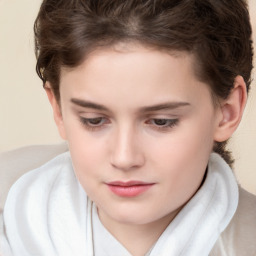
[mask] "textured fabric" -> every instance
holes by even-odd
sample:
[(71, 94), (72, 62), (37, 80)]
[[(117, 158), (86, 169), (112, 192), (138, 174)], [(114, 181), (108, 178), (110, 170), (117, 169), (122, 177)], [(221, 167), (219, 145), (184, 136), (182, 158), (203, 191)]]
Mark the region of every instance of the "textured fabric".
[(11, 189), (8, 196), (3, 216), (6, 226), (7, 238), (14, 255), (21, 256), (39, 256), (43, 255), (47, 256), (64, 255), (62, 256), (78, 255), (90, 255), (92, 248), (90, 245), (85, 243), (86, 231), (86, 227), (91, 230), (90, 221), (86, 216), (90, 217), (90, 205), (84, 192), (77, 181), (72, 169), (69, 153), (64, 153), (40, 168), (26, 174), (17, 181)]
[[(93, 233), (99, 235), (98, 230), (93, 230), (93, 210), (93, 206), (78, 182), (73, 172), (69, 153), (64, 153), (40, 168), (26, 174), (16, 182), (9, 194), (4, 212), (4, 218), (7, 237), (14, 256), (41, 255), (51, 256), (56, 255), (84, 255), (88, 256), (93, 255), (94, 245), (99, 246), (100, 242), (93, 244)], [(216, 154), (211, 154), (206, 180), (201, 188), (176, 217), (163, 233), (150, 253), (151, 256), (166, 255), (208, 255), (222, 231), (227, 227), (235, 212), (238, 200), (238, 191), (236, 182), (230, 169), (224, 161)], [(105, 239), (106, 234), (111, 235), (107, 232), (99, 239)]]
[(93, 206), (92, 222), (93, 224), (93, 231), (94, 251), (95, 255), (110, 256), (132, 256), (104, 227), (101, 222), (98, 216), (97, 211), (95, 204)]
[(3, 232), (3, 227), (2, 212), (5, 201), (9, 190), (13, 183), (25, 173), (40, 166), (58, 155), (68, 150), (68, 147), (66, 143), (59, 143), (61, 144), (43, 145), (35, 145), (23, 147), (13, 150), (1, 153), (0, 154), (0, 237)]
[(8, 192), (13, 183), (25, 173), (29, 171), (39, 167), (53, 158), (62, 153), (68, 150), (68, 147), (66, 143), (59, 143), (61, 144), (45, 145), (36, 145), (24, 147), (9, 151), (0, 153), (0, 212), (2, 211)]
[(256, 256), (256, 196), (249, 193), (243, 189), (239, 187), (239, 202), (237, 210), (229, 225), (228, 226), (221, 235), (217, 241), (210, 255), (213, 256)]

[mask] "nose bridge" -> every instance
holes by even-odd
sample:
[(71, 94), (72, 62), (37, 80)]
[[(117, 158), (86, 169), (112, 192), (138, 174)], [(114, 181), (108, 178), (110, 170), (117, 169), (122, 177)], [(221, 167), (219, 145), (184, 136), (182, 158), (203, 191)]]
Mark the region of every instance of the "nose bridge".
[(144, 158), (141, 146), (139, 144), (139, 135), (137, 130), (133, 125), (129, 124), (123, 124), (118, 127), (115, 133), (113, 146), (111, 159), (112, 165), (116, 168), (123, 170), (128, 170), (140, 167), (143, 163), (144, 162)]

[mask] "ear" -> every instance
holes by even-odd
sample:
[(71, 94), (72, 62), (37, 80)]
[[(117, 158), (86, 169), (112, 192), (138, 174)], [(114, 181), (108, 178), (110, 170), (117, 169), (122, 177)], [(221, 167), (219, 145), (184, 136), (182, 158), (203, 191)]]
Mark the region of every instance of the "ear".
[(50, 84), (49, 82), (46, 82), (45, 87), (44, 87), (50, 103), (52, 107), (54, 118), (56, 124), (60, 135), (65, 141), (66, 139), (66, 134), (63, 119), (61, 111), (61, 107), (59, 102), (57, 101)]
[(247, 99), (247, 94), (246, 85), (242, 76), (237, 76), (234, 81), (234, 86), (230, 94), (227, 99), (221, 101), (219, 116), (217, 126), (215, 132), (215, 141), (222, 142), (228, 140), (234, 132), (238, 126), (241, 120), (246, 103)]

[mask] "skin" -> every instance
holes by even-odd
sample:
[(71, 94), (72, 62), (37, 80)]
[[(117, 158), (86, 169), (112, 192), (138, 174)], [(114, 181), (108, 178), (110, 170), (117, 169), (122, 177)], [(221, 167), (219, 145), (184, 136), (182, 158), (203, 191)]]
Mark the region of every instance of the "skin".
[[(211, 93), (208, 85), (198, 80), (193, 70), (194, 57), (186, 53), (169, 53), (137, 45), (128, 44), (92, 52), (81, 65), (73, 69), (62, 69), (60, 85), (61, 104), (56, 101), (48, 82), (46, 91), (53, 108), (55, 120), (61, 135), (68, 142), (76, 176), (88, 195), (96, 203), (101, 223), (134, 255), (141, 255), (145, 254), (184, 205), (197, 191), (202, 182), (214, 141), (223, 141), (229, 138), (237, 126), (241, 118), (246, 99), (245, 85), (241, 77), (236, 78), (231, 96), (216, 107), (212, 103)], [(132, 180), (141, 181), (151, 184), (150, 188), (138, 196), (128, 197), (119, 196), (112, 192), (107, 184), (114, 181), (128, 182)]]

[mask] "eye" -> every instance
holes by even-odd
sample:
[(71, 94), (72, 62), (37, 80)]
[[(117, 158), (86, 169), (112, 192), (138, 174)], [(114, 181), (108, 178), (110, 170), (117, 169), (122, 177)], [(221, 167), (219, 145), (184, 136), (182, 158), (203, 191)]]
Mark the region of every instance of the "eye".
[(165, 126), (169, 124), (170, 122), (170, 120), (166, 119), (153, 119), (152, 123), (153, 123), (158, 126)]
[(155, 118), (153, 119), (149, 119), (147, 122), (146, 120), (146, 124), (148, 124), (153, 127), (152, 128), (160, 130), (166, 130), (171, 128), (178, 124), (178, 119), (171, 119), (159, 118)]
[(80, 117), (80, 120), (83, 125), (84, 126), (89, 130), (95, 130), (103, 128), (105, 125), (109, 123), (109, 120), (107, 118), (101, 117), (90, 118)]
[(104, 121), (105, 120), (101, 117), (96, 117), (98, 118), (92, 118), (84, 119), (84, 123), (85, 122), (90, 125), (95, 126), (101, 125)]

